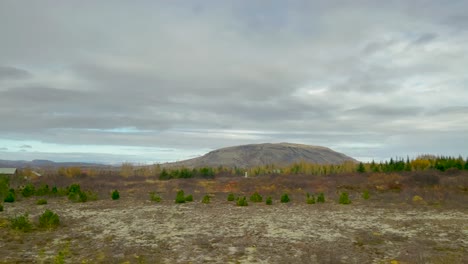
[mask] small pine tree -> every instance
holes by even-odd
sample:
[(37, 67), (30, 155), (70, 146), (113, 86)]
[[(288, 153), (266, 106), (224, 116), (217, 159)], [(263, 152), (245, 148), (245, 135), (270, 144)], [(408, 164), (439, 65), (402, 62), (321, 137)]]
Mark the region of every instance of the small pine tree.
[(7, 194), (4, 200), (4, 202), (9, 203), (13, 203), (15, 200), (15, 194), (14, 190), (12, 190), (10, 189)]
[(194, 195), (190, 194), (186, 196), (185, 199), (186, 202), (192, 202), (193, 200), (193, 196)]
[(39, 226), (43, 228), (52, 228), (56, 227), (60, 224), (60, 220), (58, 215), (47, 209), (39, 218)]
[(272, 205), (272, 198), (271, 197), (267, 197), (266, 201), (266, 205)]
[(175, 200), (175, 203), (185, 203), (186, 201), (185, 197), (184, 192), (183, 190), (179, 190), (177, 193)]
[(317, 197), (317, 202), (320, 203), (325, 203), (325, 200), (324, 193), (319, 193)]
[(256, 192), (250, 197), (250, 201), (255, 202), (262, 202), (262, 198), (263, 199), (261, 195), (257, 192)]
[(286, 193), (282, 195), (281, 198), (281, 203), (286, 203), (290, 202), (290, 197), (289, 199), (288, 193), (287, 195)]
[(111, 195), (112, 200), (118, 200), (120, 198), (120, 194), (119, 194), (118, 190), (114, 190)]
[(227, 197), (227, 201), (234, 201), (235, 199), (235, 197), (233, 193), (229, 193)]
[(237, 201), (236, 205), (237, 203), (237, 206), (248, 206), (248, 203), (246, 198), (245, 196), (243, 197), (238, 197)]
[(357, 169), (357, 172), (362, 173), (364, 173), (366, 170), (364, 164), (361, 162), (360, 162)]
[(464, 166), (464, 170), (468, 170), (468, 158), (467, 156)]
[(350, 201), (349, 196), (347, 192), (342, 192), (340, 195), (339, 199), (339, 203), (342, 204), (349, 204), (351, 203), (351, 199)]

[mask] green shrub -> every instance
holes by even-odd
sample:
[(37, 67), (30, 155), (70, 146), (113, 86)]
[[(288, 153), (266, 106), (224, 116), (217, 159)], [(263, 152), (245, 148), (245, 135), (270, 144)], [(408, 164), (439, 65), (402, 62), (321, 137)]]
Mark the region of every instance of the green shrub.
[(184, 192), (183, 190), (179, 190), (176, 195), (175, 202), (176, 203), (185, 203), (186, 201), (185, 197)]
[(47, 209), (39, 218), (39, 226), (43, 228), (54, 228), (58, 226), (59, 226), (60, 223), (59, 216), (51, 211)]
[(235, 199), (235, 197), (233, 193), (229, 193), (227, 197), (227, 201), (234, 201)]
[(80, 185), (75, 183), (76, 184), (73, 184), (68, 187), (67, 188), (67, 194), (72, 193), (77, 193), (81, 192), (81, 188)]
[(248, 206), (248, 203), (246, 198), (245, 196), (243, 197), (238, 197), (237, 201), (236, 205), (237, 203), (237, 206)]
[(3, 204), (0, 204), (0, 212), (4, 211), (4, 207)]
[(261, 195), (257, 192), (256, 192), (250, 197), (250, 201), (255, 202), (262, 202), (262, 198), (263, 199)]
[(310, 195), (308, 192), (306, 195), (306, 203), (309, 204), (315, 204), (316, 202), (315, 197), (314, 195)]
[(23, 197), (29, 197), (34, 195), (35, 193), (35, 189), (34, 185), (30, 184), (28, 184), (22, 189), (21, 193)]
[(7, 194), (4, 200), (4, 202), (11, 203), (12, 203), (16, 200), (15, 197), (16, 197), (15, 194), (14, 190), (10, 189)]
[(162, 198), (157, 194), (155, 192), (151, 192), (150, 195), (150, 200), (155, 202), (159, 202), (157, 203), (161, 202)]
[(272, 205), (272, 198), (271, 197), (267, 197), (266, 201), (266, 205)]
[(209, 195), (205, 195), (202, 200), (202, 203), (206, 204), (210, 203), (210, 196)]
[(78, 192), (70, 192), (68, 195), (68, 199), (74, 202), (86, 202), (88, 201), (88, 197), (87, 193), (83, 192), (84, 191), (80, 191)]
[(86, 194), (86, 199), (87, 197), (86, 201), (83, 202), (90, 201), (94, 201), (98, 200), (98, 194), (94, 192), (90, 191), (85, 191), (84, 193)]
[(187, 195), (185, 198), (185, 201), (188, 202), (192, 202), (193, 200), (193, 195), (189, 194), (191, 195)]
[(324, 193), (319, 193), (317, 197), (317, 203), (325, 203), (325, 198)]
[(290, 202), (290, 197), (289, 199), (288, 193), (287, 195), (286, 193), (282, 195), (281, 198), (281, 203), (286, 203)]
[(0, 203), (5, 199), (9, 191), (9, 177), (0, 175)]
[(35, 203), (38, 205), (43, 205), (47, 204), (47, 200), (45, 199), (40, 199)]
[(50, 192), (49, 186), (46, 184), (44, 185), (43, 185), (36, 190), (35, 193), (36, 196), (41, 196), (48, 195)]
[(339, 199), (339, 203), (342, 204), (350, 204), (351, 202), (349, 198), (349, 196), (347, 192), (342, 192), (340, 195)]
[(26, 232), (30, 231), (32, 229), (32, 225), (29, 219), (28, 214), (24, 214), (11, 219), (10, 218), (11, 227), (12, 229), (21, 231)]
[(111, 194), (112, 201), (113, 200), (118, 200), (120, 198), (120, 194), (119, 194), (118, 190), (114, 190)]
[(370, 194), (368, 190), (364, 190), (362, 194), (362, 198), (366, 200), (368, 200), (370, 198)]

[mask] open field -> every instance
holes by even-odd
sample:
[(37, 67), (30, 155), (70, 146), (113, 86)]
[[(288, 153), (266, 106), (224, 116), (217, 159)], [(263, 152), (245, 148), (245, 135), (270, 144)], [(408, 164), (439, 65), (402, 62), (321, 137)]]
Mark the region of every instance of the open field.
[[(67, 263), (283, 263), (390, 263), (395, 260), (401, 263), (468, 263), (468, 196), (463, 189), (450, 189), (452, 194), (435, 195), (442, 187), (403, 187), (401, 191), (376, 191), (371, 188), (371, 199), (365, 200), (360, 197), (361, 185), (351, 185), (357, 178), (337, 182), (332, 176), (313, 181), (297, 176), (295, 181), (290, 181), (284, 177), (267, 177), (260, 179), (221, 178), (212, 180), (200, 179), (161, 181), (142, 178), (117, 179), (106, 183), (90, 179), (77, 180), (84, 186), (99, 193), (100, 200), (74, 204), (65, 197), (47, 197), (48, 205), (36, 205), (37, 197), (22, 198), (13, 203), (4, 203), (5, 211), (0, 213), (0, 262), (11, 263), (52, 263), (63, 260)], [(47, 230), (34, 227), (32, 231), (24, 233), (8, 227), (10, 218), (28, 212), (30, 221), (37, 223), (39, 215), (47, 208), (60, 215), (61, 224), (57, 229)], [(249, 202), (249, 206), (240, 207), (226, 200), (228, 192), (249, 196), (254, 190), (273, 198), (273, 205)], [(305, 189), (325, 192), (326, 202), (322, 204), (305, 204)], [(175, 193), (179, 188), (195, 196), (194, 203), (174, 204)], [(337, 201), (339, 188), (348, 190), (352, 201), (351, 205), (340, 205)], [(161, 194), (163, 200), (159, 203), (150, 201), (148, 193), (153, 190)], [(111, 201), (109, 191), (118, 187), (121, 196), (119, 200)], [(283, 192), (288, 192), (293, 200), (289, 203), (280, 203), (279, 198)], [(199, 202), (207, 192), (212, 198), (210, 204)], [(412, 201), (415, 193), (421, 195), (422, 201)], [(464, 179), (465, 175), (458, 175), (453, 179)]]

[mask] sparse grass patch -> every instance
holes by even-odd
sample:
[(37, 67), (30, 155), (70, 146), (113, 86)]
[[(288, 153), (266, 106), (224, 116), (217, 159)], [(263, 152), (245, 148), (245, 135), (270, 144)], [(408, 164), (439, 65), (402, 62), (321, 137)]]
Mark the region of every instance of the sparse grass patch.
[(30, 222), (28, 214), (26, 212), (26, 214), (15, 217), (10, 219), (10, 225), (12, 229), (17, 230), (24, 232), (27, 232), (32, 230), (32, 223)]
[(280, 201), (282, 202), (280, 203), (286, 203), (290, 202), (290, 198), (289, 198), (288, 194), (284, 193), (281, 197)]
[(120, 194), (119, 194), (118, 190), (114, 190), (111, 194), (112, 201), (113, 200), (118, 200), (120, 198)]
[(205, 195), (202, 200), (202, 203), (206, 204), (210, 203), (210, 196), (209, 195)]
[(237, 206), (248, 206), (248, 203), (246, 198), (245, 196), (243, 197), (238, 197), (237, 202), (236, 201)]
[(41, 199), (37, 200), (36, 204), (39, 205), (43, 205), (47, 204), (47, 200), (45, 199)]
[(227, 201), (234, 201), (235, 199), (235, 195), (233, 193), (229, 193), (227, 197)]
[(271, 197), (267, 197), (266, 201), (266, 205), (272, 205), (272, 198)]
[(325, 198), (324, 193), (319, 193), (317, 197), (317, 203), (325, 203)]
[(150, 195), (150, 200), (155, 202), (159, 202), (158, 203), (162, 201), (162, 199), (159, 195), (154, 192), (151, 192)]
[(58, 226), (59, 226), (60, 222), (59, 216), (55, 213), (47, 209), (39, 218), (39, 227), (46, 228), (54, 228)]
[(351, 202), (351, 200), (349, 198), (349, 194), (346, 192), (342, 192), (340, 195), (339, 200), (339, 204), (350, 204)]
[(315, 197), (314, 195), (310, 195), (308, 192), (306, 195), (306, 203), (309, 204), (315, 204), (316, 202)]
[(362, 198), (365, 200), (368, 200), (370, 198), (370, 194), (368, 190), (364, 190), (362, 194)]
[(257, 192), (256, 192), (250, 197), (250, 201), (255, 202), (262, 202), (263, 199), (261, 195)]

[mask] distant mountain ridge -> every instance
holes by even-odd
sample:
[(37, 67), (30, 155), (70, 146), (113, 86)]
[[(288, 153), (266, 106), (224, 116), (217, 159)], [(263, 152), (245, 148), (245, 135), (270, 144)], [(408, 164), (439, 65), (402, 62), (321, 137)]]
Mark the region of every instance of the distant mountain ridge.
[(108, 165), (94, 163), (78, 162), (56, 162), (48, 160), (34, 160), (30, 161), (20, 160), (0, 160), (0, 167), (27, 168), (25, 167), (35, 168), (39, 168), (50, 167), (54, 168), (63, 167), (104, 167)]
[(229, 147), (218, 149), (210, 152), (200, 157), (172, 163), (162, 164), (166, 167), (216, 167), (220, 166), (231, 167), (248, 168), (273, 164), (283, 166), (302, 161), (310, 163), (325, 164), (340, 164), (346, 162), (357, 162), (356, 160), (342, 153), (337, 152), (325, 147), (290, 143), (265, 143), (261, 144), (253, 144)]

